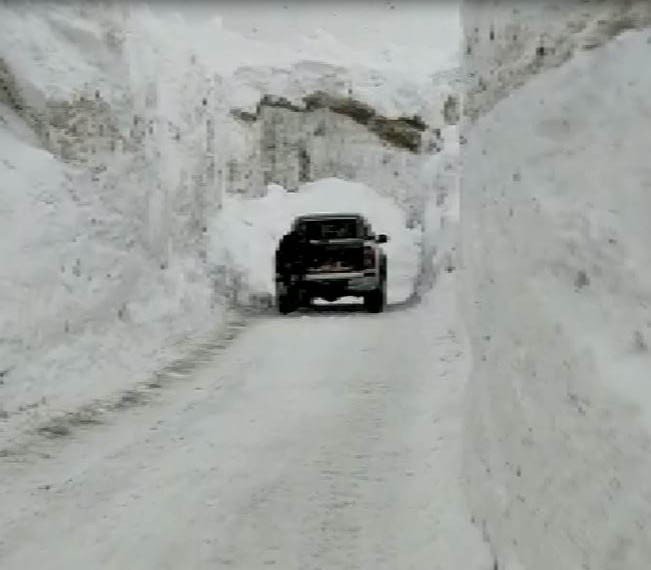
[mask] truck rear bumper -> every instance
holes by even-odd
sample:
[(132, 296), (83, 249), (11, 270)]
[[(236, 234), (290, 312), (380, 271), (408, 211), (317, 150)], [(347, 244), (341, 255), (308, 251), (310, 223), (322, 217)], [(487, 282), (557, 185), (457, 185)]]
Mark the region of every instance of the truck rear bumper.
[(364, 272), (349, 272), (313, 273), (309, 273), (304, 276), (304, 281), (334, 281), (356, 279), (360, 279), (365, 277)]
[(374, 271), (356, 271), (352, 272), (334, 272), (308, 273), (301, 276), (295, 275), (290, 284), (285, 282), (277, 274), (276, 279), (277, 294), (287, 294), (288, 287), (294, 287), (312, 297), (336, 298), (346, 296), (359, 296), (377, 289), (380, 284), (379, 274)]
[(377, 288), (379, 280), (376, 273), (366, 273), (362, 271), (358, 272), (320, 273), (306, 274), (303, 278), (303, 283), (308, 291), (319, 292), (336, 292), (342, 295), (349, 293), (361, 293), (371, 291)]

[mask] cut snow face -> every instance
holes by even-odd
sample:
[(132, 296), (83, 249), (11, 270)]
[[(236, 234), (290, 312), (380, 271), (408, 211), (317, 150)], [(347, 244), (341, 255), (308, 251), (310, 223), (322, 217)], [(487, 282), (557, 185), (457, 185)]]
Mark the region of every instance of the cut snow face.
[(303, 214), (320, 213), (354, 212), (364, 215), (370, 222), (375, 233), (387, 233), (390, 241), (383, 247), (387, 255), (388, 267), (388, 303), (403, 302), (412, 294), (415, 280), (419, 270), (421, 230), (418, 226), (408, 230), (405, 213), (390, 199), (382, 196), (364, 184), (335, 179), (324, 179), (301, 187), (298, 192), (288, 192), (278, 185), (270, 185), (265, 197), (254, 199), (235, 197), (226, 197), (222, 211), (215, 219), (210, 230), (211, 236), (210, 262), (220, 266), (232, 267), (238, 276), (236, 282), (242, 294), (240, 300), (246, 302), (247, 296), (263, 293), (270, 294), (274, 293), (274, 269), (273, 262), (276, 248), (280, 239), (288, 230), (295, 217)]
[(469, 118), (477, 118), (518, 87), (522, 86), (537, 74), (561, 65), (583, 50), (591, 50), (604, 45), (627, 29), (641, 29), (651, 24), (651, 4), (646, 0), (610, 1), (594, 0), (541, 0), (518, 3), (516, 10), (514, 0), (464, 0), (463, 5), (464, 53), (465, 97), (463, 111)]
[(651, 390), (649, 385), (651, 324), (651, 213), (650, 120), (649, 31), (625, 33), (601, 48), (578, 54), (562, 67), (545, 72), (505, 98), (468, 130), (463, 156), (462, 220), (466, 304), (475, 362), (470, 391), (472, 401), (468, 460), (469, 488), (503, 567), (542, 570), (552, 568), (648, 568), (650, 559), (651, 490), (649, 444), (651, 436)]
[[(382, 70), (397, 71), (404, 75), (425, 77), (436, 69), (457, 64), (460, 20), (458, 6), (453, 2), (435, 2), (405, 1), (393, 3), (387, 2), (307, 2), (300, 0), (286, 0), (282, 2), (158, 2), (153, 5), (160, 12), (179, 12), (190, 20), (195, 28), (202, 26), (211, 30), (213, 35), (226, 32), (240, 39), (239, 47), (244, 49), (248, 58), (266, 59), (278, 66), (284, 59), (291, 61), (299, 59), (334, 63), (350, 67), (351, 63), (360, 63)], [(242, 49), (238, 52), (234, 50), (220, 62), (223, 66), (243, 58)], [(229, 45), (219, 45), (212, 49), (217, 53)]]
[(45, 408), (65, 408), (104, 396), (155, 370), (176, 352), (168, 347), (185, 335), (200, 334), (222, 319), (222, 308), (205, 271), (205, 264), (194, 256), (171, 256), (163, 268), (155, 262), (138, 240), (137, 228), (142, 227), (133, 210), (122, 213), (106, 206), (80, 170), (70, 167), (34, 144), (35, 136), (4, 104), (0, 108), (0, 157), (0, 176), (3, 186), (0, 196), (0, 225), (3, 237), (0, 241), (0, 412), (4, 437), (14, 424), (42, 416)]

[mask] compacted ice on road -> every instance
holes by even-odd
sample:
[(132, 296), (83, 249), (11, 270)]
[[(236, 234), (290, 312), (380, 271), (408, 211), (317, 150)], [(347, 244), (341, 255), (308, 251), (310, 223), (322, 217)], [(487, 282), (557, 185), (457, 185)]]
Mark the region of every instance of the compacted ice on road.
[(63, 439), (44, 439), (29, 451), (1, 459), (0, 567), (64, 569), (81, 568), (147, 569), (182, 568), (383, 569), (489, 569), (487, 551), (466, 507), (460, 483), (462, 404), (467, 361), (454, 307), (453, 275), (447, 275), (421, 305), (376, 316), (353, 310), (312, 310), (284, 318), (274, 316), (253, 321), (223, 352), (202, 362), (182, 379), (162, 389), (154, 401), (106, 416), (104, 423), (79, 429)]

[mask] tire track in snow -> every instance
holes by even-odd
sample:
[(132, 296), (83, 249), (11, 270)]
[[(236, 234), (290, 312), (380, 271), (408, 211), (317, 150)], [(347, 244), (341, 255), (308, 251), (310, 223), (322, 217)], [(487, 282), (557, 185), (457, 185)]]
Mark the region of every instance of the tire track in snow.
[[(23, 462), (31, 455), (43, 455), (38, 451), (44, 438), (50, 440), (72, 437), (78, 430), (86, 430), (109, 421), (117, 414), (134, 407), (147, 405), (157, 397), (158, 392), (173, 384), (188, 378), (197, 370), (214, 362), (215, 358), (235, 341), (246, 324), (246, 317), (238, 312), (232, 312), (224, 328), (210, 336), (198, 339), (189, 339), (184, 341), (189, 346), (186, 354), (172, 361), (149, 378), (136, 383), (130, 388), (120, 391), (108, 398), (96, 400), (72, 410), (57, 414), (53, 414), (7, 442), (0, 450), (0, 459)], [(49, 445), (47, 455), (51, 454), (53, 446)]]

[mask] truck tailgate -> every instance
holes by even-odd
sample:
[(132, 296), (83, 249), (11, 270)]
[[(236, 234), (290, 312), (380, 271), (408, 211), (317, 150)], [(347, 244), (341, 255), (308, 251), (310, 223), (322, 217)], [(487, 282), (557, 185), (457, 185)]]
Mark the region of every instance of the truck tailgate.
[(326, 242), (311, 241), (307, 250), (307, 267), (310, 272), (340, 272), (359, 271), (363, 269), (364, 265), (364, 241), (357, 239), (347, 239), (345, 240), (330, 240)]

